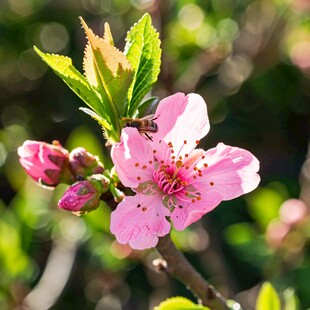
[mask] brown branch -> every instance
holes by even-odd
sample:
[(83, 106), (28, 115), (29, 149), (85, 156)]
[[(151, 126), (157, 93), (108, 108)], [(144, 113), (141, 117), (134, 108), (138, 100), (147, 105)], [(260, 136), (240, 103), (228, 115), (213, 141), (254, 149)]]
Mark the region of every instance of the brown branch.
[(182, 282), (185, 286), (191, 290), (196, 297), (200, 299), (202, 304), (209, 307), (213, 310), (227, 310), (228, 308), (226, 305), (226, 299), (207, 282), (193, 267), (187, 260), (181, 252), (177, 250), (171, 239), (169, 234), (159, 239), (157, 247), (159, 252), (163, 257), (166, 263), (167, 264), (161, 264), (161, 268), (163, 269), (172, 276)]

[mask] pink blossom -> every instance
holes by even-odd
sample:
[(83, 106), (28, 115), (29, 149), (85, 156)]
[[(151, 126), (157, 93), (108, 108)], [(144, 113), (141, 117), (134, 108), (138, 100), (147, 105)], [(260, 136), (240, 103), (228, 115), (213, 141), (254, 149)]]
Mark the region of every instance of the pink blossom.
[(27, 173), (29, 175), (36, 181), (41, 183), (47, 186), (56, 186), (60, 181), (61, 176), (63, 171), (68, 164), (69, 152), (65, 149), (62, 146), (58, 141), (53, 141), (53, 144), (49, 144), (44, 142), (27, 140), (23, 144), (17, 151), (20, 158), (19, 160), (21, 164)]
[(121, 142), (112, 147), (112, 158), (119, 177), (124, 186), (130, 187), (135, 191), (136, 195), (125, 198), (112, 213), (111, 220), (111, 230), (116, 236), (118, 242), (124, 244), (128, 243), (132, 248), (141, 249), (157, 246), (158, 238), (170, 232), (170, 220), (177, 230), (182, 230), (212, 210), (223, 200), (229, 200), (251, 191), (256, 188), (260, 180), (260, 176), (256, 173), (259, 169), (259, 162), (251, 153), (241, 148), (233, 147), (220, 143), (214, 148), (207, 151), (196, 148), (200, 141), (208, 132), (210, 127), (208, 118), (206, 105), (202, 97), (196, 94), (185, 95), (180, 92), (164, 99), (160, 102), (154, 117), (159, 128), (158, 132), (152, 135), (152, 141), (148, 140), (134, 128), (124, 128), (121, 137)]

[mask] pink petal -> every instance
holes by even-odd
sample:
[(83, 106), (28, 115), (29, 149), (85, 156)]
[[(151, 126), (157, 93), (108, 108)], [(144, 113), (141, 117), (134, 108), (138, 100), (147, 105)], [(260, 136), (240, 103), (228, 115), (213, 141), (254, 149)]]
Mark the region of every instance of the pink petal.
[(196, 146), (196, 142), (203, 138), (208, 132), (210, 128), (206, 104), (202, 97), (197, 94), (190, 94), (186, 96), (182, 93), (178, 93), (164, 99), (160, 102), (154, 117), (158, 127), (158, 132), (153, 135), (153, 148), (158, 151), (157, 155), (162, 159), (167, 159), (170, 155), (170, 148), (167, 148), (167, 144), (171, 142), (173, 146), (174, 154), (178, 157), (179, 155), (184, 156), (184, 154), (190, 153)]
[(141, 183), (152, 179), (152, 173), (154, 169), (154, 155), (151, 147), (145, 137), (139, 134), (136, 128), (128, 128), (130, 127), (122, 129), (121, 142), (113, 145), (111, 153), (112, 159), (119, 177), (124, 186), (135, 188)]
[(185, 195), (178, 197), (178, 203), (177, 201), (178, 206), (174, 209), (170, 217), (173, 223), (175, 228), (180, 231), (185, 229), (186, 227), (200, 219), (202, 216), (211, 211), (223, 200), (221, 194), (215, 191), (205, 191), (201, 194), (203, 195), (201, 200), (195, 200), (195, 202), (188, 201), (189, 199)]
[(148, 248), (155, 247), (158, 241), (158, 237), (168, 234), (170, 230), (170, 224), (165, 217), (170, 215), (168, 209), (164, 207), (161, 201), (161, 197), (155, 195), (149, 196), (141, 194), (138, 194), (134, 196), (127, 196), (111, 214), (111, 231), (116, 237), (118, 242), (122, 244), (128, 243), (132, 248), (141, 250)]
[[(208, 150), (205, 154), (205, 159), (201, 160), (197, 165), (198, 168), (201, 168), (203, 176), (201, 177), (197, 177), (197, 182), (193, 182), (193, 186), (200, 190), (204, 189), (206, 190), (211, 189), (221, 193), (223, 200), (230, 200), (255, 189), (258, 185), (260, 181), (260, 176), (256, 173), (259, 169), (259, 162), (255, 156), (248, 151), (240, 148), (228, 146), (222, 143), (219, 143), (216, 148)], [(208, 167), (204, 168), (203, 164), (207, 163)]]

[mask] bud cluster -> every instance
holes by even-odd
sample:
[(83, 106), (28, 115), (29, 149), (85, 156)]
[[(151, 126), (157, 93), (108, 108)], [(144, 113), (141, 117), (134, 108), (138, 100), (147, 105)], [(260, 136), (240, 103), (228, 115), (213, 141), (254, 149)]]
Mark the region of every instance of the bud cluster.
[(26, 140), (22, 146), (18, 148), (19, 161), (25, 170), (27, 174), (42, 186), (54, 189), (60, 183), (70, 184), (70, 186), (59, 201), (58, 206), (63, 209), (71, 211), (77, 214), (82, 214), (97, 209), (100, 204), (100, 196), (108, 191), (110, 183), (110, 179), (103, 175), (104, 167), (97, 157), (88, 152), (82, 147), (76, 148), (69, 153), (58, 141), (54, 141), (50, 144), (43, 142)]

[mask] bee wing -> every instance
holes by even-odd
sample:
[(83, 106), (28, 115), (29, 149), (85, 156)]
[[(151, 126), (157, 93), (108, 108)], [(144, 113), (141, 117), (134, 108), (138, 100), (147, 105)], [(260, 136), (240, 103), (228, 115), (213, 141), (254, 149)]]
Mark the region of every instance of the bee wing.
[(152, 120), (153, 119), (155, 114), (152, 114), (148, 115), (142, 118), (139, 119), (141, 120)]

